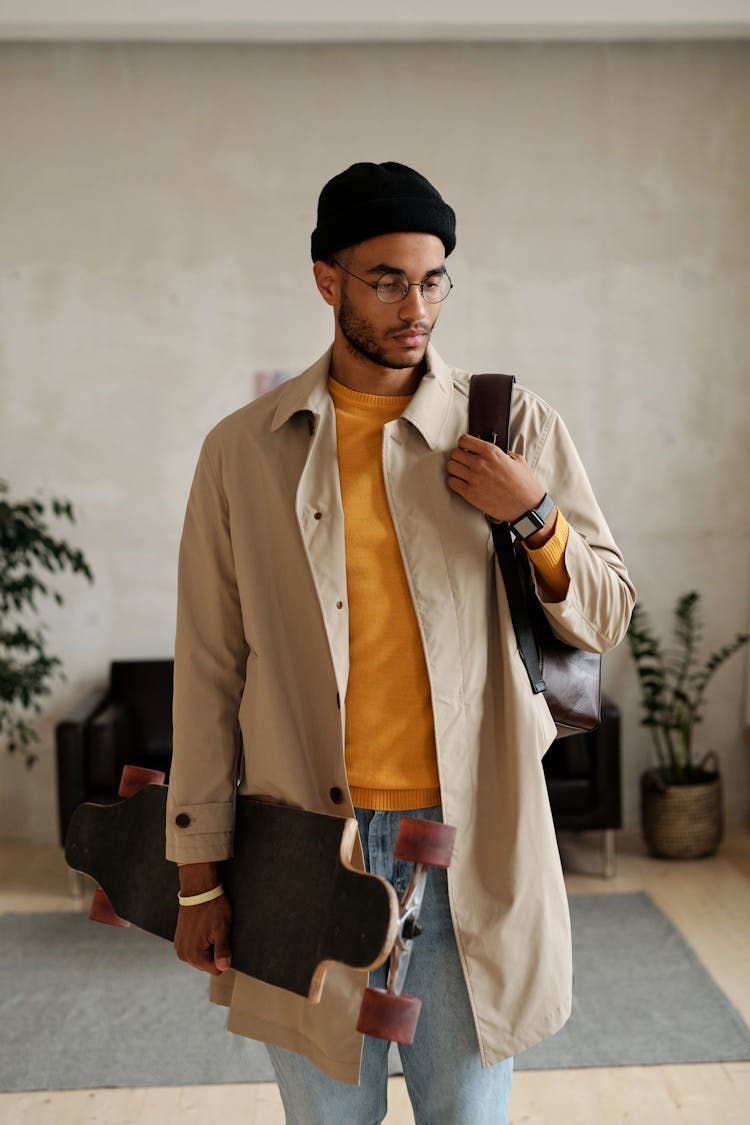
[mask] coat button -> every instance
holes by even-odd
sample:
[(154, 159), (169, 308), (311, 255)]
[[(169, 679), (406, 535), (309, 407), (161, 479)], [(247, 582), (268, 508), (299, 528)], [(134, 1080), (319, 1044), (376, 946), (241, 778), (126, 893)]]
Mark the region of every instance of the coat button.
[(330, 796), (331, 800), (334, 804), (339, 805), (343, 803), (344, 799), (342, 790), (338, 787), (335, 786), (330, 789)]
[(322, 513), (319, 511), (315, 511), (314, 516), (315, 520), (320, 520), (322, 517)]
[(175, 822), (177, 826), (181, 828), (185, 828), (189, 826), (191, 822), (191, 818), (190, 815), (184, 812), (180, 812), (175, 818)]
[(336, 698), (337, 707), (340, 711), (341, 708), (340, 695), (337, 691)]
[(338, 601), (336, 604), (336, 608), (338, 609), (342, 609), (343, 607), (343, 603), (342, 601)]

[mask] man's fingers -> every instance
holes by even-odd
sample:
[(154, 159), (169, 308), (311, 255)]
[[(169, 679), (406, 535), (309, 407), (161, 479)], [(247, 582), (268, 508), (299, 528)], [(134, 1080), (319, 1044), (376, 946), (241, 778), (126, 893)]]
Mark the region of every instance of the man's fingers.
[(450, 460), (466, 465), (467, 467), (476, 462), (477, 454), (471, 451), (465, 450), (459, 446), (450, 453)]
[(453, 476), (447, 478), (447, 484), (449, 488), (463, 496), (466, 494), (470, 487), (468, 483), (459, 477), (451, 477)]
[(201, 971), (207, 972), (213, 975), (218, 975), (220, 970), (215, 965), (211, 946), (202, 947), (198, 952), (197, 959), (191, 962), (193, 966)]
[(487, 465), (493, 465), (509, 456), (495, 444), (467, 435), (462, 435), (459, 439), (457, 447), (450, 452), (450, 457), (459, 461), (468, 466)]
[(469, 434), (462, 434), (458, 441), (458, 448), (475, 455), (479, 454), (486, 453), (488, 448), (493, 444)]
[(213, 960), (217, 970), (221, 972), (225, 971), (231, 967), (231, 952), (229, 942), (229, 932), (228, 927), (222, 927), (214, 934), (213, 956)]
[(453, 477), (461, 480), (468, 481), (470, 477), (470, 467), (461, 462), (452, 458), (448, 461), (447, 470), (449, 477)]
[(473, 480), (485, 479), (490, 475), (497, 472), (497, 466), (492, 459), (480, 457), (476, 454), (456, 449), (450, 455), (447, 464), (447, 471), (449, 476), (454, 476), (469, 482)]

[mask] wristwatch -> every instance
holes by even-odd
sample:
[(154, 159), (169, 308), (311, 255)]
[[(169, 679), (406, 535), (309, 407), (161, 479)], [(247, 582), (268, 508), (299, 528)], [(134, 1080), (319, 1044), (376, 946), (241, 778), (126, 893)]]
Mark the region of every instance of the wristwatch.
[(528, 538), (543, 527), (549, 514), (555, 506), (554, 502), (549, 495), (545, 493), (544, 497), (538, 505), (525, 513), (514, 521), (509, 521), (509, 525), (516, 537), (523, 541)]

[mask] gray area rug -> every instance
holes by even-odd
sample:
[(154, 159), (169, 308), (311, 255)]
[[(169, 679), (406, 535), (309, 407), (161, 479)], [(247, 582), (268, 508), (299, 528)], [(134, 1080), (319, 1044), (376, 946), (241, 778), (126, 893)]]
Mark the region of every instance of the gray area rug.
[[(94, 925), (84, 915), (58, 914), (0, 916), (0, 1090), (22, 1090), (191, 1085), (273, 1080), (263, 1046), (225, 1032), (225, 1011), (208, 1003), (206, 978), (177, 961), (170, 945), (140, 932)], [(574, 946), (574, 1002), (572, 1018), (558, 1034), (516, 1056), (516, 1069), (535, 1069), (750, 1060), (750, 1030), (673, 925), (645, 893), (570, 896)]]
[(569, 896), (573, 943), (574, 980), (572, 1016), (560, 1032), (516, 1056), (515, 1069), (544, 1069), (723, 1062), (750, 1060), (750, 1029), (672, 922), (645, 892), (634, 893)]

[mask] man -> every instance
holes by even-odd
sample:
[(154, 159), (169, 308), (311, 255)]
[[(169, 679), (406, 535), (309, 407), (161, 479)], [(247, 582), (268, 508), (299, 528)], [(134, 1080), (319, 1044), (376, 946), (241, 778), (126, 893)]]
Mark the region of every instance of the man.
[(524, 539), (538, 597), (557, 635), (577, 646), (603, 652), (618, 644), (626, 631), (635, 593), (567, 431), (555, 411), (524, 387), (515, 390), (510, 454), (466, 434), (469, 374), (443, 363), (429, 341), (451, 284), (444, 262), (455, 246), (455, 214), (429, 182), (404, 165), (361, 163), (336, 176), (322, 190), (312, 245), (315, 281), (335, 317), (333, 347), (306, 372), (221, 421), (204, 441), (190, 495), (180, 549), (174, 709), (174, 751), (167, 820), (168, 856), (179, 863), (183, 896), (175, 947), (183, 959), (212, 974), (211, 998), (230, 1007), (228, 1029), (267, 1042), (289, 1122), (308, 1125), (381, 1121), (385, 1113), (387, 1045), (354, 1031), (365, 975), (333, 965), (319, 1006), (234, 972), (229, 959), (230, 906), (220, 889), (217, 863), (231, 854), (236, 791), (359, 820), (363, 862), (401, 887), (409, 872), (391, 858), (399, 819), (408, 814), (446, 821), (458, 829), (450, 872), (430, 871), (423, 927), (406, 986), (424, 1002), (415, 1042), (400, 1053), (418, 1125), (492, 1125), (506, 1121), (514, 1054), (560, 1029), (570, 1014), (572, 968), (567, 900), (540, 760), (556, 733), (543, 695), (532, 695), (494, 561), (487, 518), (513, 523), (533, 509), (544, 512), (543, 526)]

